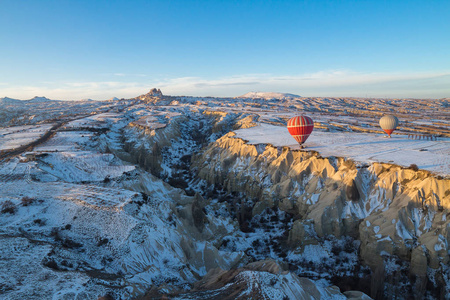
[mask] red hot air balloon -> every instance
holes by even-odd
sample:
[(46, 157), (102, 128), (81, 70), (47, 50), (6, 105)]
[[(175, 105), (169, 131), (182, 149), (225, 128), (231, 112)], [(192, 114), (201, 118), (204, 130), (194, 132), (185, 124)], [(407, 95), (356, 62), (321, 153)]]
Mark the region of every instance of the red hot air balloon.
[(297, 116), (292, 118), (288, 121), (287, 126), (289, 132), (300, 145), (302, 145), (307, 139), (310, 135), (313, 130), (314, 126), (314, 122), (313, 121), (310, 117), (304, 116)]

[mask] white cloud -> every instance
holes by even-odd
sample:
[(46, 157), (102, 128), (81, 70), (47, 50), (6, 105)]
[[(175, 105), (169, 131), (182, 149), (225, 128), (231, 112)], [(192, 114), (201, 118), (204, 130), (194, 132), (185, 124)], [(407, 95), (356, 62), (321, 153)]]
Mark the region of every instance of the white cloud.
[(41, 85), (19, 86), (0, 86), (0, 96), (6, 96), (24, 99), (28, 99), (37, 95), (44, 96), (54, 99), (80, 99), (84, 98), (101, 99), (107, 99), (113, 97), (125, 98), (134, 97), (147, 92), (152, 87), (160, 88), (164, 94), (175, 95), (214, 96), (237, 96), (252, 91), (288, 92), (305, 96), (335, 96), (388, 97), (435, 98), (450, 97), (450, 72), (383, 73), (364, 73), (347, 70), (330, 70), (313, 73), (287, 76), (274, 76), (270, 74), (252, 74), (215, 78), (186, 77), (170, 78), (154, 81), (144, 81), (126, 82), (118, 81), (45, 83)]
[(0, 97), (7, 96), (12, 98), (25, 99), (29, 99), (35, 96), (45, 96), (51, 99), (72, 100), (76, 100), (88, 98), (99, 100), (103, 100), (115, 97), (124, 97), (128, 98), (136, 96), (143, 93), (149, 89), (149, 84), (133, 82), (132, 83), (116, 81), (117, 82), (112, 81), (110, 82), (78, 82), (56, 83), (46, 85), (34, 86), (36, 85), (24, 86), (10, 86), (7, 88), (0, 87)]
[(345, 70), (332, 70), (294, 76), (272, 76), (268, 74), (254, 74), (214, 79), (208, 79), (192, 77), (176, 78), (157, 82), (155, 86), (161, 87), (164, 92), (170, 94), (229, 96), (236, 96), (251, 91), (262, 91), (287, 92), (307, 96), (359, 96), (400, 97), (435, 98), (448, 97), (450, 93), (450, 72), (396, 73), (362, 73)]
[(144, 74), (139, 74), (119, 73), (115, 73), (111, 75), (122, 77), (145, 77), (148, 75)]

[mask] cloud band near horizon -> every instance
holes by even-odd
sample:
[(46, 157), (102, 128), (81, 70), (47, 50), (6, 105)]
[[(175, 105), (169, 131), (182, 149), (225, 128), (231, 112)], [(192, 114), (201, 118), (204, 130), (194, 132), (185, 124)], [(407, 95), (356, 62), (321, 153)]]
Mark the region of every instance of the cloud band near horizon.
[[(146, 80), (129, 82), (123, 81), (46, 82), (24, 86), (12, 86), (7, 83), (0, 84), (0, 96), (23, 99), (29, 99), (35, 96), (44, 96), (52, 99), (71, 100), (88, 99), (105, 100), (113, 97), (124, 98), (136, 97), (147, 92), (153, 87), (160, 88), (164, 94), (171, 95), (227, 97), (235, 97), (253, 91), (291, 93), (309, 97), (375, 97), (398, 98), (443, 98), (450, 97), (450, 72), (383, 73), (365, 73), (342, 70), (333, 70), (292, 76), (276, 76), (269, 74), (253, 74), (241, 75), (219, 78), (184, 77), (155, 80)], [(126, 80), (126, 74), (120, 73)], [(141, 76), (145, 78), (150, 76)]]

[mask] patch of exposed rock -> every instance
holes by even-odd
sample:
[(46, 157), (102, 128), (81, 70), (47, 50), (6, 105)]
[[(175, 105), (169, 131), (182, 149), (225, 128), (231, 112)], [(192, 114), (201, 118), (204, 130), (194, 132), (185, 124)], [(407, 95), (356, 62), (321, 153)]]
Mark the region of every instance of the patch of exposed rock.
[(265, 260), (251, 263), (241, 268), (226, 271), (219, 268), (211, 269), (201, 280), (194, 284), (193, 289), (186, 293), (175, 293), (166, 295), (153, 291), (147, 294), (143, 299), (203, 299), (213, 300), (264, 299), (371, 299), (363, 293), (356, 291), (349, 291), (344, 294), (340, 292), (338, 287), (334, 286), (324, 285), (323, 283), (300, 277), (290, 272), (286, 271), (276, 262), (272, 260)]

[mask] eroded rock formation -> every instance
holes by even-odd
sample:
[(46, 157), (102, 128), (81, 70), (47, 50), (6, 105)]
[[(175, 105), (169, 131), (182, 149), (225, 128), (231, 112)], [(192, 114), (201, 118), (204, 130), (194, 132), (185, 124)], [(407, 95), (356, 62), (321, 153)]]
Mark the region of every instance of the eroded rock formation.
[[(368, 167), (358, 165), (342, 158), (324, 158), (315, 153), (291, 150), (287, 148), (276, 148), (270, 145), (251, 145), (240, 139), (234, 138), (234, 133), (229, 133), (210, 145), (206, 151), (193, 159), (195, 168), (199, 170), (199, 176), (212, 184), (219, 184), (231, 192), (241, 192), (254, 201), (251, 212), (253, 217), (268, 209), (278, 209), (292, 215), (294, 222), (290, 231), (288, 242), (291, 247), (300, 248), (312, 243), (317, 243), (317, 239), (305, 228), (305, 224), (313, 224), (314, 232), (319, 238), (331, 235), (336, 237), (349, 236), (361, 241), (360, 250), (360, 260), (372, 269), (372, 274), (383, 282), (384, 278), (384, 266), (391, 257), (397, 257), (410, 264), (410, 275), (417, 278), (415, 288), (422, 291), (428, 277), (436, 285), (445, 289), (448, 272), (448, 245), (450, 226), (448, 218), (450, 203), (450, 180), (434, 176), (427, 171), (406, 169), (395, 165), (375, 163)], [(372, 296), (376, 297), (382, 287), (374, 283)]]

